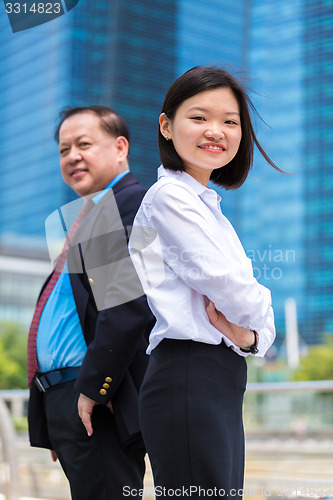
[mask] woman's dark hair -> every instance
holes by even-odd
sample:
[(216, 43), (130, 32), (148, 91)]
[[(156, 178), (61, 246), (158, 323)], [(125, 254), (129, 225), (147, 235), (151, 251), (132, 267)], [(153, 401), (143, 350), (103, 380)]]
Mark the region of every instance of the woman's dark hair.
[[(204, 67), (198, 66), (189, 70), (182, 75), (172, 84), (167, 93), (163, 104), (162, 111), (172, 121), (179, 106), (187, 99), (201, 92), (218, 88), (230, 88), (238, 102), (242, 129), (242, 136), (238, 151), (234, 158), (226, 165), (213, 171), (210, 178), (214, 183), (228, 189), (236, 189), (243, 184), (252, 166), (254, 145), (256, 145), (261, 154), (271, 166), (282, 172), (270, 159), (258, 142), (251, 120), (249, 108), (257, 114), (255, 107), (238, 80), (226, 71), (216, 67)], [(165, 168), (172, 170), (185, 171), (184, 164), (174, 147), (172, 140), (166, 140), (159, 130), (158, 138), (160, 158)]]
[(107, 133), (113, 137), (124, 136), (130, 143), (130, 137), (128, 128), (124, 119), (120, 116), (112, 109), (104, 106), (92, 105), (93, 106), (79, 107), (67, 107), (60, 112), (59, 117), (59, 122), (56, 128), (54, 137), (59, 144), (59, 135), (60, 129), (65, 120), (71, 116), (77, 114), (87, 112), (92, 112), (99, 116), (101, 128)]

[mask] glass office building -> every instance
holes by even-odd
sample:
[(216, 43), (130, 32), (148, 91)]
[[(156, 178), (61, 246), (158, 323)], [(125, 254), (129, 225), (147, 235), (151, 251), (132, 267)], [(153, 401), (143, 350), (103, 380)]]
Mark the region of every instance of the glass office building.
[(157, 151), (157, 121), (165, 91), (173, 80), (187, 69), (198, 64), (220, 64), (243, 79), (259, 112), (270, 128), (257, 118), (256, 125), (259, 140), (277, 166), (293, 175), (284, 175), (276, 171), (256, 155), (253, 169), (245, 185), (235, 192), (222, 192), (222, 210), (234, 225), (254, 266), (256, 278), (271, 289), (280, 340), (285, 336), (284, 303), (287, 297), (296, 298), (300, 333), (306, 343), (321, 342), (323, 332), (333, 333), (332, 306), (333, 249), (332, 110), (332, 0), (273, 0), (266, 2), (255, 0), (224, 1), (160, 0), (102, 0), (98, 2), (81, 1), (65, 16), (33, 29), (13, 34), (5, 17), (0, 18), (2, 49), (0, 96), (3, 117), (0, 127), (0, 135), (3, 151), (0, 173), (0, 243), (4, 249), (6, 242), (23, 247), (44, 246), (44, 221), (53, 210), (72, 199), (73, 195), (63, 182), (59, 172), (57, 148), (52, 136), (59, 110), (66, 105), (104, 104), (116, 108), (128, 121), (132, 138), (130, 156), (131, 169), (147, 187), (154, 182), (159, 161)]
[(305, 1), (304, 16), (304, 143), (303, 151), (304, 163), (304, 245), (306, 249), (306, 262), (305, 311), (304, 320), (310, 331), (319, 331), (333, 333), (333, 172), (333, 35), (333, 2), (329, 0), (319, 0), (315, 2)]
[(304, 201), (304, 168), (303, 164), (304, 126), (303, 63), (302, 59), (303, 41), (302, 1), (264, 2), (253, 0), (249, 20), (248, 71), (252, 77), (251, 86), (257, 91), (252, 96), (254, 103), (264, 122), (256, 119), (256, 129), (259, 140), (266, 151), (278, 167), (292, 175), (284, 175), (273, 169), (259, 154), (255, 154), (254, 167), (246, 183), (238, 192), (238, 207), (235, 215), (240, 234), (248, 254), (252, 258), (257, 278), (271, 290), (278, 329), (282, 330), (284, 321), (284, 303), (287, 297), (292, 297), (296, 300), (299, 315), (303, 312), (305, 293)]
[(283, 312), (285, 299), (290, 296), (296, 299), (301, 338), (307, 343), (321, 342), (325, 333), (332, 334), (333, 279), (333, 164), (332, 160), (333, 118), (332, 102), (333, 50), (332, 38), (333, 26), (333, 1), (309, 1), (305, 0), (264, 2), (252, 0), (249, 24), (248, 69), (254, 80), (258, 94), (253, 98), (258, 110), (271, 129), (261, 125), (258, 129), (258, 134), (271, 157), (279, 167), (292, 175), (286, 176), (274, 171), (257, 154), (252, 176), (238, 194), (240, 206), (236, 217), (245, 246), (255, 258), (255, 266), (262, 282), (272, 290), (273, 300), (279, 331), (283, 329)]
[(44, 237), (44, 220), (54, 210), (74, 197), (64, 184), (60, 175), (57, 148), (52, 136), (60, 109), (67, 105), (105, 104), (113, 107), (128, 120), (133, 139), (130, 158), (133, 170), (146, 185), (154, 180), (158, 159), (156, 133), (157, 120), (163, 94), (174, 76), (175, 60), (175, 13), (172, 6), (173, 2), (154, 2), (154, 10), (148, 1), (116, 2), (102, 1), (93, 3), (82, 0), (79, 4), (68, 14), (39, 27), (13, 34), (5, 17), (1, 18), (1, 66), (0, 95), (2, 114), (0, 137), (3, 149), (0, 179), (0, 221), (1, 239), (6, 242), (19, 235)]

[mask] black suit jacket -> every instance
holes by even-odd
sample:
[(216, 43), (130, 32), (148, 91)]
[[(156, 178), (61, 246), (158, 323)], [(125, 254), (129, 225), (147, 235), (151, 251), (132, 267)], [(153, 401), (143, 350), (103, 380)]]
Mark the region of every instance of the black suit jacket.
[[(87, 345), (87, 350), (75, 385), (79, 392), (102, 404), (112, 400), (116, 424), (123, 445), (142, 445), (138, 417), (138, 392), (146, 369), (148, 357), (145, 353), (149, 334), (155, 320), (149, 309), (144, 295), (128, 254), (127, 243), (134, 217), (146, 191), (129, 172), (102, 199), (87, 215), (72, 240), (67, 259), (73, 293), (82, 329)], [(33, 381), (30, 390), (29, 411), (28, 415), (30, 440), (32, 446), (52, 448), (52, 444), (49, 439), (43, 407), (43, 396)], [(46, 286), (50, 276), (41, 290)]]

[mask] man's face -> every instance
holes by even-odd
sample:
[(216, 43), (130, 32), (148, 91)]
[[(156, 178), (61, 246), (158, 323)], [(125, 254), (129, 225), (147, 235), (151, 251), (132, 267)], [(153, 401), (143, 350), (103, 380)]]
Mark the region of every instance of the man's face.
[(80, 196), (86, 196), (103, 190), (111, 181), (115, 176), (128, 168), (127, 158), (128, 150), (128, 143), (127, 139), (121, 136), (115, 138), (104, 131), (101, 127), (99, 118), (95, 113), (88, 111), (72, 115), (66, 119), (60, 128), (59, 137), (60, 165), (63, 178), (66, 183)]

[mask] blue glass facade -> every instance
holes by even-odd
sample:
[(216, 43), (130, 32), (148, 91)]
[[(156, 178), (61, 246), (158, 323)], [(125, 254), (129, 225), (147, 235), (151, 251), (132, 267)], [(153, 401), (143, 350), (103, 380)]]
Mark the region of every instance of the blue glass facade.
[(277, 166), (293, 175), (289, 176), (282, 175), (270, 168), (260, 156), (256, 155), (253, 170), (245, 185), (236, 193), (238, 207), (233, 214), (234, 221), (249, 256), (253, 259), (256, 273), (260, 281), (271, 289), (279, 333), (284, 331), (284, 302), (287, 297), (294, 297), (297, 303), (300, 335), (306, 343), (320, 342), (325, 333), (333, 333), (332, 311), (333, 301), (333, 248), (332, 133), (332, 25), (333, 1), (276, 1), (264, 2), (253, 0), (250, 13), (249, 30), (248, 71), (255, 77), (252, 84), (257, 92), (252, 96), (258, 111), (271, 128), (259, 123), (257, 129), (259, 139)]
[(333, 89), (332, 85), (333, 77), (333, 2), (329, 0), (319, 0), (315, 2), (307, 0), (304, 4), (304, 28), (303, 37), (304, 51), (303, 55), (304, 67), (304, 137), (303, 153), (304, 163), (304, 196), (305, 218), (304, 245), (306, 249), (306, 299), (305, 303), (304, 328), (309, 336), (314, 332), (328, 332), (333, 334), (333, 175)]
[(64, 184), (60, 174), (57, 146), (53, 139), (53, 132), (60, 109), (67, 105), (105, 104), (112, 107), (124, 116), (129, 125), (132, 138), (130, 160), (132, 169), (147, 186), (155, 180), (158, 163), (157, 142), (157, 123), (163, 97), (175, 73), (175, 7), (172, 2), (152, 1), (132, 0), (127, 2), (115, 1), (92, 2), (82, 0), (70, 13), (40, 27), (13, 34), (4, 17), (0, 18), (4, 28), (0, 39), (2, 43), (0, 98), (3, 117), (0, 135), (3, 151), (0, 179), (0, 236), (2, 240), (19, 233), (44, 239), (44, 221), (53, 210), (73, 198), (73, 194)]
[(241, 0), (232, 3), (219, 0), (212, 0), (208, 5), (204, 2), (194, 2), (190, 0), (179, 0), (177, 11), (177, 76), (195, 65), (220, 65), (233, 72), (243, 71), (247, 55), (246, 46), (247, 36), (248, 2)]
[(264, 2), (253, 0), (250, 19), (248, 62), (248, 70), (253, 79), (250, 86), (256, 91), (252, 96), (253, 101), (262, 118), (270, 127), (256, 119), (256, 129), (259, 140), (274, 162), (283, 170), (293, 175), (287, 176), (275, 171), (259, 154), (255, 154), (254, 167), (245, 185), (237, 192), (238, 206), (235, 222), (249, 256), (253, 259), (256, 275), (261, 283), (271, 289), (278, 330), (283, 332), (284, 322), (284, 302), (287, 297), (295, 297), (300, 313), (304, 307), (305, 250), (303, 245), (304, 233), (304, 205), (303, 200), (304, 178), (304, 170), (302, 153), (304, 141), (303, 117), (304, 113), (302, 49), (302, 0)]
[(66, 105), (104, 104), (116, 108), (128, 121), (132, 138), (130, 156), (131, 169), (147, 187), (154, 182), (159, 161), (157, 150), (157, 130), (158, 118), (165, 92), (174, 78), (197, 64), (219, 64), (244, 80), (257, 109), (270, 128), (258, 119), (256, 128), (260, 142), (276, 164), (291, 175), (277, 173), (257, 154), (253, 169), (245, 185), (235, 192), (222, 192), (222, 209), (234, 225), (253, 264), (259, 281), (271, 289), (280, 340), (284, 334), (284, 301), (289, 296), (296, 298), (301, 336), (308, 343), (321, 341), (323, 332), (333, 332), (332, 306), (333, 252), (333, 221), (332, 118), (333, 114), (332, 67), (332, 0), (272, 0), (265, 2), (254, 0), (195, 2), (191, 0), (102, 0), (98, 2), (81, 0), (71, 12), (37, 28), (13, 34), (5, 17), (0, 17), (1, 62), (0, 95), (2, 114), (0, 137), (3, 152), (0, 173), (0, 242), (12, 234), (38, 237), (44, 242), (44, 220), (54, 209), (72, 199), (73, 195), (63, 182), (59, 172), (57, 148), (52, 136), (59, 110)]
[(58, 174), (57, 148), (51, 137), (60, 102), (64, 99), (65, 82), (67, 81), (67, 62), (61, 60), (61, 47), (66, 44), (66, 31), (45, 32), (45, 28), (37, 28), (32, 31), (12, 34), (9, 26), (4, 23), (6, 19), (2, 16), (1, 39), (1, 69), (0, 88), (2, 116), (0, 135), (2, 150), (0, 193), (0, 221), (1, 233), (27, 234), (37, 236), (42, 234), (45, 215), (54, 209), (55, 204), (66, 200), (61, 178)]

